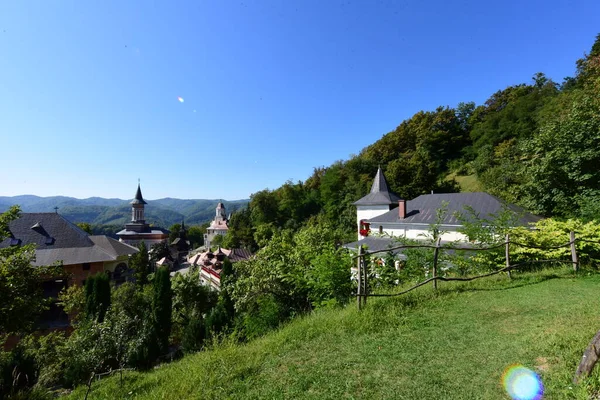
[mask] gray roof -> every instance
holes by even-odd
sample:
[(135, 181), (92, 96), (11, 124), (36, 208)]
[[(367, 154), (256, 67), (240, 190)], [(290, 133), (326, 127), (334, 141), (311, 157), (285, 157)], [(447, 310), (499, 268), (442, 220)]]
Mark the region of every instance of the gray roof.
[(149, 235), (160, 235), (164, 234), (168, 235), (170, 232), (169, 230), (161, 228), (151, 227), (149, 232), (138, 232), (130, 230), (124, 229), (116, 233), (116, 235), (120, 236), (133, 235), (138, 235), (142, 236)]
[(94, 243), (97, 246), (101, 248), (106, 252), (116, 258), (120, 256), (135, 254), (139, 251), (137, 248), (104, 235), (94, 235), (89, 237)]
[(390, 191), (385, 177), (380, 167), (379, 167), (372, 185), (370, 193), (354, 203), (354, 205), (388, 205), (397, 204), (400, 199), (396, 194)]
[(527, 212), (520, 207), (505, 202), (496, 197), (484, 192), (477, 192), (473, 193), (454, 193), (422, 195), (412, 200), (407, 201), (405, 218), (400, 220), (397, 208), (369, 220), (372, 224), (382, 223), (383, 225), (392, 223), (403, 224), (424, 224), (429, 225), (436, 222), (436, 211), (442, 208), (443, 203), (447, 202), (447, 212), (442, 221), (442, 225), (453, 225), (458, 226), (462, 224), (455, 215), (457, 212), (467, 217), (465, 206), (471, 206), (481, 219), (490, 220), (505, 209), (514, 213), (517, 218), (517, 225), (527, 225), (538, 221), (543, 218)]
[[(90, 247), (94, 245), (86, 232), (57, 213), (21, 213), (19, 218), (10, 222), (9, 226), (9, 230), (15, 239), (21, 239), (21, 245), (31, 244), (35, 244), (38, 249), (49, 248), (55, 249), (59, 248), (82, 247)], [(6, 247), (10, 246), (10, 237), (0, 243), (0, 248)], [(46, 244), (48, 238), (54, 238), (53, 244)]]
[(142, 196), (140, 185), (138, 182), (138, 186), (135, 197), (134, 198), (131, 202), (130, 204), (147, 204), (144, 200)]
[[(79, 264), (84, 263), (113, 261), (122, 256), (136, 253), (138, 249), (102, 235), (90, 236), (78, 227), (57, 213), (22, 213), (19, 218), (10, 222), (9, 227), (10, 234), (16, 239), (20, 239), (20, 245), (32, 244), (36, 246), (36, 257), (34, 265), (51, 265), (60, 260), (65, 265)], [(0, 242), (0, 248), (10, 247), (10, 237)], [(54, 238), (48, 242), (47, 238)]]

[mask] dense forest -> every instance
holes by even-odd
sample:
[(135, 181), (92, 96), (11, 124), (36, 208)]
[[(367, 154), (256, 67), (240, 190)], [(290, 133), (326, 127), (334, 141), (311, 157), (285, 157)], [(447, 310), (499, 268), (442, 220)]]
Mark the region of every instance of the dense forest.
[(297, 230), (312, 218), (318, 218), (347, 233), (355, 232), (355, 209), (351, 204), (368, 192), (377, 167), (381, 166), (393, 191), (407, 200), (429, 192), (485, 191), (543, 216), (562, 218), (577, 217), (589, 221), (600, 213), (600, 106), (600, 34), (589, 53), (576, 62), (576, 74), (558, 83), (537, 72), (530, 82), (507, 87), (492, 94), (482, 106), (466, 100), (455, 107), (441, 106), (432, 111), (420, 111), (356, 155), (327, 167), (315, 168), (313, 174), (303, 182), (287, 182), (275, 190), (266, 189), (253, 194), (248, 209), (234, 214), (225, 244), (229, 246), (261, 247), (277, 230), (286, 229)]

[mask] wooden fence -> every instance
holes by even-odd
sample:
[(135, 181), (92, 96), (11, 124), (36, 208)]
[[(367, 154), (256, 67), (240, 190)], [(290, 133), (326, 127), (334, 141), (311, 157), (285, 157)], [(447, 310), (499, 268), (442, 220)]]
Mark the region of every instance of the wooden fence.
[[(367, 252), (360, 245), (358, 254), (352, 258), (357, 260), (357, 305), (359, 310), (366, 305), (368, 297), (385, 297), (400, 296), (429, 283), (432, 282), (434, 289), (437, 289), (437, 281), (469, 281), (494, 275), (504, 272), (511, 278), (511, 270), (533, 263), (571, 263), (575, 272), (579, 269), (579, 261), (576, 246), (576, 242), (583, 242), (600, 244), (598, 241), (593, 241), (575, 237), (575, 232), (570, 231), (570, 241), (566, 244), (555, 246), (537, 246), (511, 241), (510, 236), (506, 235), (504, 243), (486, 247), (474, 247), (470, 246), (458, 247), (443, 247), (439, 237), (434, 245), (401, 245), (382, 250)], [(431, 248), (434, 252), (431, 277), (405, 290), (398, 293), (386, 294), (381, 294), (369, 293), (368, 281), (369, 277), (368, 269), (366, 259), (373, 255), (398, 250), (412, 248)], [(505, 265), (503, 268), (484, 274), (468, 277), (450, 277), (438, 276), (438, 260), (440, 250), (469, 251), (473, 252), (494, 250), (503, 247), (505, 248)], [(566, 247), (570, 247), (571, 253), (571, 260), (554, 259), (540, 260), (531, 260), (511, 265), (510, 260), (510, 250), (511, 244), (515, 246), (545, 250), (552, 250)]]

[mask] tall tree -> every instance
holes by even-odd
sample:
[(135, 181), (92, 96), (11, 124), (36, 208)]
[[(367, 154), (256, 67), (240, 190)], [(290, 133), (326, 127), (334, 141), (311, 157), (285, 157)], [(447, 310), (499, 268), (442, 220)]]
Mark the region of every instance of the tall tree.
[(88, 278), (85, 285), (85, 308), (86, 316), (91, 319), (102, 323), (111, 302), (111, 290), (108, 276), (104, 273), (99, 273)]
[(169, 270), (165, 267), (160, 267), (157, 271), (154, 278), (153, 285), (152, 312), (159, 352), (164, 354), (168, 351), (169, 338), (171, 330), (172, 306), (172, 295), (170, 275)]

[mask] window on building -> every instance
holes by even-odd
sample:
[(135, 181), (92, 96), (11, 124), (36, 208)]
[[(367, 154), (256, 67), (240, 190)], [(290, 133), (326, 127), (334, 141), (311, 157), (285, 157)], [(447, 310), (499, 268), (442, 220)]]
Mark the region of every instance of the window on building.
[(82, 268), (85, 271), (90, 270), (91, 266), (90, 263), (83, 263)]

